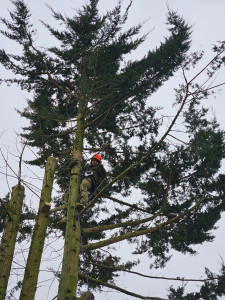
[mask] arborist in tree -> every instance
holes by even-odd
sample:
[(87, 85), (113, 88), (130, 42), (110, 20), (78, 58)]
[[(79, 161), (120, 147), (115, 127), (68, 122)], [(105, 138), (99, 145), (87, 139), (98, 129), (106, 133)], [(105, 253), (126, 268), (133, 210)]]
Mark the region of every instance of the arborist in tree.
[(88, 194), (90, 193), (92, 194), (96, 189), (98, 185), (106, 176), (106, 171), (103, 166), (102, 163), (102, 159), (101, 155), (98, 153), (94, 155), (93, 155), (91, 159), (90, 163), (88, 166), (84, 167), (84, 172), (82, 178), (82, 180), (80, 186), (80, 200), (78, 204), (77, 203), (77, 208), (81, 209), (88, 204)]

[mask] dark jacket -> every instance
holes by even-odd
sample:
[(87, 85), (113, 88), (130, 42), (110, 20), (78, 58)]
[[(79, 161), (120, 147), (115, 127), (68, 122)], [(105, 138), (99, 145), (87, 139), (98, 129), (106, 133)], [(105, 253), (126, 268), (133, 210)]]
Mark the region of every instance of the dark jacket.
[(106, 171), (103, 166), (102, 164), (96, 165), (98, 166), (93, 166), (90, 164), (84, 168), (84, 178), (91, 178), (92, 182), (92, 185), (96, 185), (106, 177)]

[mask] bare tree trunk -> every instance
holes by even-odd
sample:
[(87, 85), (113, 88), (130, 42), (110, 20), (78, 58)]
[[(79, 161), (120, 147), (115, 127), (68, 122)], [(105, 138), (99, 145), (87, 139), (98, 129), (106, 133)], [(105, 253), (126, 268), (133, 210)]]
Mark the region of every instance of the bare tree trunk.
[(46, 233), (47, 228), (49, 220), (48, 213), (50, 206), (51, 197), (54, 175), (56, 163), (56, 159), (53, 157), (49, 157), (46, 163), (45, 172), (42, 189), (40, 203), (33, 234), (27, 262), (25, 272), (20, 298), (24, 300), (30, 300), (34, 299), (35, 295), (38, 278), (39, 271)]
[(5, 227), (2, 238), (0, 248), (0, 299), (5, 299), (7, 288), (8, 281), (10, 273), (13, 257), (15, 247), (16, 239), (20, 221), (24, 196), (24, 187), (19, 184), (12, 188), (12, 192), (11, 199), (9, 205), (9, 214), (6, 219)]
[(83, 146), (84, 130), (84, 99), (80, 99), (78, 113), (77, 123), (76, 138), (74, 143), (73, 152), (73, 157), (75, 164), (71, 171), (71, 174), (69, 190), (69, 194), (67, 210), (67, 221), (65, 237), (64, 255), (63, 260), (62, 269), (59, 286), (58, 296), (58, 300), (63, 300), (67, 299), (72, 300), (76, 299), (76, 293), (78, 278), (79, 265), (80, 243), (80, 238), (79, 227), (77, 219), (77, 215), (75, 211), (76, 204), (78, 200), (79, 196), (80, 180), (80, 174), (82, 155)]

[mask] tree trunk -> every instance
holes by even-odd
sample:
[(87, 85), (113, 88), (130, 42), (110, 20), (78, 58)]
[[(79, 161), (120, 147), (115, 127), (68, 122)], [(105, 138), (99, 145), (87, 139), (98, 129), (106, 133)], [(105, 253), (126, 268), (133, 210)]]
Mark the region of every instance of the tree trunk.
[(33, 234), (27, 262), (25, 272), (20, 298), (22, 300), (30, 300), (34, 299), (35, 295), (38, 277), (39, 271), (46, 233), (47, 228), (49, 220), (48, 213), (50, 206), (51, 197), (54, 175), (56, 163), (56, 159), (53, 157), (49, 157), (46, 163), (45, 172), (42, 189), (40, 203)]
[(73, 158), (76, 163), (71, 172), (68, 201), (67, 212), (67, 220), (65, 237), (64, 254), (58, 294), (58, 300), (72, 300), (76, 299), (76, 291), (78, 279), (79, 262), (80, 244), (80, 239), (79, 226), (75, 209), (79, 197), (80, 179), (80, 172), (81, 166), (83, 145), (84, 131), (84, 100), (85, 99), (81, 98), (79, 103), (77, 123), (76, 137), (73, 148)]
[(5, 299), (7, 288), (8, 281), (10, 273), (13, 256), (15, 247), (16, 239), (20, 221), (24, 196), (24, 187), (19, 184), (12, 188), (12, 192), (11, 199), (9, 205), (9, 210), (10, 216), (7, 216), (6, 220), (5, 227), (2, 238), (0, 248), (0, 299)]

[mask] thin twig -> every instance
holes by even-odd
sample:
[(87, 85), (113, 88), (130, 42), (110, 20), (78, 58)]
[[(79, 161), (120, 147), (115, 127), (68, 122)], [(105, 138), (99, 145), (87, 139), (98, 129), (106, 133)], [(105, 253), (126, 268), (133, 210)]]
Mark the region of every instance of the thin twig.
[(218, 57), (220, 56), (218, 55), (221, 55), (225, 50), (224, 48), (221, 52), (220, 52), (214, 57), (213, 58), (205, 67), (192, 78), (189, 82), (189, 84), (193, 81), (203, 72), (204, 72), (204, 69), (205, 71), (207, 67)]
[(130, 204), (126, 202), (119, 200), (113, 197), (109, 196), (105, 194), (103, 194), (102, 197), (109, 199), (120, 204), (136, 209), (136, 210), (144, 212), (149, 214), (150, 212), (141, 208), (134, 204)]
[[(131, 296), (136, 297), (141, 299), (158, 300), (167, 300), (162, 298), (156, 297), (147, 297), (134, 293), (128, 291), (117, 286), (104, 282), (100, 280), (98, 280), (89, 276), (88, 275), (88, 280), (93, 282), (110, 288)], [(79, 278), (86, 281), (86, 276), (78, 272)]]
[(218, 279), (218, 277), (209, 278), (205, 279), (194, 279), (178, 277), (171, 277), (157, 276), (153, 276), (144, 274), (137, 272), (124, 269), (122, 266), (115, 267), (111, 266), (107, 266), (100, 264), (99, 264), (92, 262), (87, 262), (86, 260), (86, 264), (89, 264), (100, 267), (114, 270), (133, 274), (143, 277), (153, 279), (169, 280), (174, 281), (178, 281), (195, 282), (205, 282)]

